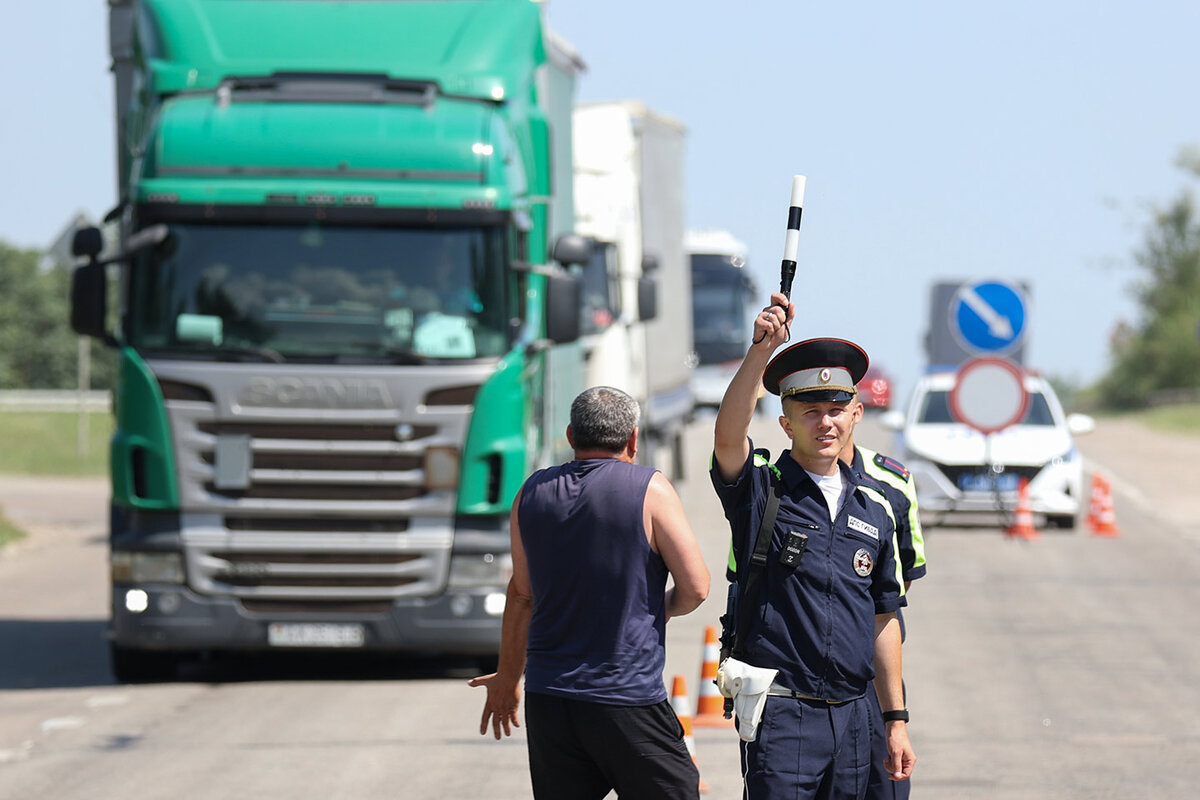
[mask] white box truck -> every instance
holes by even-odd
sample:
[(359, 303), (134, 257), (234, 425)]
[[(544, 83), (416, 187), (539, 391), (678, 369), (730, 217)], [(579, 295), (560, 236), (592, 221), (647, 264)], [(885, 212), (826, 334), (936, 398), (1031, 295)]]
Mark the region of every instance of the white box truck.
[(574, 150), (576, 231), (592, 240), (593, 260), (583, 268), (583, 325), (587, 384), (613, 386), (628, 391), (643, 407), (642, 437), (645, 460), (677, 478), (682, 475), (681, 445), (683, 428), (691, 418), (694, 404), (691, 380), (693, 351), (690, 265), (685, 248), (685, 126), (679, 121), (650, 109), (638, 100), (577, 105), (574, 114)]

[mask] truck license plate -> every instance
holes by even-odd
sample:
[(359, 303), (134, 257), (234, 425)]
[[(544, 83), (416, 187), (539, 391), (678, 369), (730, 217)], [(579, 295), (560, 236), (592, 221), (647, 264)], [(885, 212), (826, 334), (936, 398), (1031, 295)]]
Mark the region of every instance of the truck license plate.
[(308, 623), (271, 623), (268, 628), (268, 644), (273, 647), (336, 647), (353, 648), (362, 647), (365, 643), (365, 631), (362, 624)]

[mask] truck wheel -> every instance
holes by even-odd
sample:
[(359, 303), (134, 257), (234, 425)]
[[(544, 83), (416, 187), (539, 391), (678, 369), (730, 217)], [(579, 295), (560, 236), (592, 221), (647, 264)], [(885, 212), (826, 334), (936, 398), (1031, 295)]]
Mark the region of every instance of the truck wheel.
[(110, 644), (110, 661), (113, 674), (117, 683), (128, 684), (167, 682), (175, 680), (178, 661), (177, 654), (170, 652), (136, 650)]

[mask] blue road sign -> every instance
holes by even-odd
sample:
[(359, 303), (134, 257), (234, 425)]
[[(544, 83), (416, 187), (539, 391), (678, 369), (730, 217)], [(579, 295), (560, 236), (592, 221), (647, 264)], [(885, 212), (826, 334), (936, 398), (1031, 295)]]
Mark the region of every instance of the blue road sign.
[(989, 281), (963, 285), (955, 294), (951, 302), (950, 317), (953, 329), (966, 349), (985, 354), (1005, 353), (1015, 348), (1021, 343), (1025, 331), (1026, 312), (1024, 295), (1019, 289), (1009, 284), (996, 281)]

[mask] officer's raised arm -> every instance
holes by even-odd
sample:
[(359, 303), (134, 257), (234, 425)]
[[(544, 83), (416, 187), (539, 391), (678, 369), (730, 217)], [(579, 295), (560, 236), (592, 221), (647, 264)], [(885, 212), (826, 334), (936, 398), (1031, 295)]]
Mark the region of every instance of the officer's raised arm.
[(774, 350), (788, 339), (790, 325), (795, 315), (794, 307), (785, 295), (777, 292), (772, 295), (771, 302), (755, 319), (752, 344), (725, 392), (715, 423), (714, 455), (718, 472), (723, 480), (730, 482), (737, 478), (750, 454), (749, 429), (759, 395), (763, 374)]

